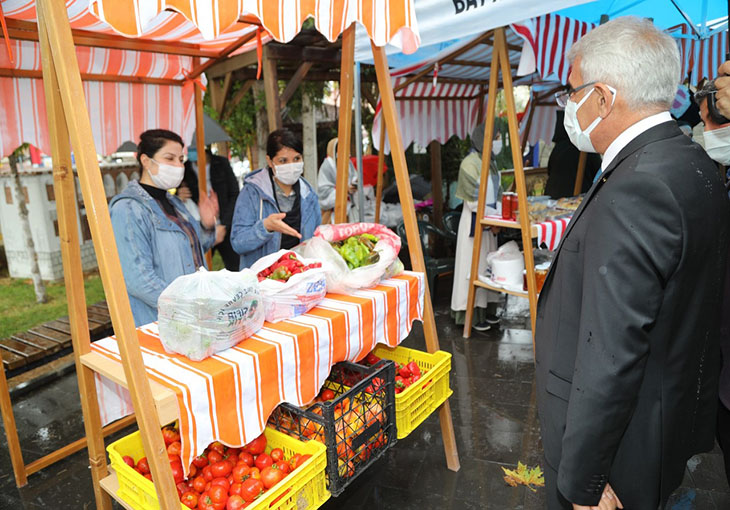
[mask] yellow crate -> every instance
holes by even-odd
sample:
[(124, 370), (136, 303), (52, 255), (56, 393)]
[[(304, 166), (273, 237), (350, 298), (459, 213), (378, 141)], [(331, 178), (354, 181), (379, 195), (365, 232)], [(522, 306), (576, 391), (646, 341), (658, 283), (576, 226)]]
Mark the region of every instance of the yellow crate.
[[(292, 510), (315, 509), (322, 505), (331, 495), (326, 488), (326, 447), (315, 441), (304, 443), (270, 428), (265, 428), (265, 433), (267, 440), (267, 452), (274, 448), (281, 448), (287, 459), (297, 453), (313, 455), (308, 460), (284, 479), (265, 493), (255, 504), (248, 506), (246, 510)], [(141, 435), (138, 431), (111, 444), (107, 448), (111, 462), (111, 467), (116, 471), (119, 483), (117, 495), (133, 507), (140, 510), (154, 510), (160, 508), (154, 485), (123, 461), (122, 456), (129, 455), (137, 462), (144, 454)], [(188, 510), (181, 502), (181, 510)]]
[(376, 356), (403, 364), (414, 360), (422, 372), (421, 378), (401, 393), (395, 395), (396, 409), (397, 439), (402, 439), (406, 437), (414, 430), (445, 401), (453, 394), (449, 386), (449, 375), (451, 368), (451, 354), (443, 351), (438, 351), (432, 354), (417, 350), (401, 347), (391, 348), (381, 345), (377, 345), (373, 352)]

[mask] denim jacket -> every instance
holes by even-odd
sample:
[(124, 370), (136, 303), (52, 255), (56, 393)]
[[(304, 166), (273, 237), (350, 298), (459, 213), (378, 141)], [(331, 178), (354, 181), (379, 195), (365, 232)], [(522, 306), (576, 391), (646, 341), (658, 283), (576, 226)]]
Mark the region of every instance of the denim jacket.
[[(234, 250), (241, 256), (240, 269), (249, 267), (260, 258), (279, 250), (281, 241), (281, 233), (267, 231), (263, 224), (263, 219), (272, 214), (280, 212), (275, 199), (271, 180), (267, 167), (253, 172), (247, 176), (235, 206), (231, 232), (231, 244)], [(300, 177), (301, 211), (301, 224), (299, 232), (302, 236), (302, 241), (311, 238), (315, 229), (321, 224), (321, 213), (317, 195), (309, 183)]]
[[(157, 300), (162, 291), (179, 276), (192, 273), (196, 271), (188, 237), (176, 224), (167, 217), (157, 202), (135, 180), (130, 182), (124, 191), (113, 198), (109, 205), (112, 224), (131, 307), (136, 327), (157, 320)], [(178, 214), (194, 226), (204, 253), (214, 245), (216, 231), (204, 229), (200, 223), (192, 217), (179, 198), (168, 193), (167, 197), (175, 208)]]

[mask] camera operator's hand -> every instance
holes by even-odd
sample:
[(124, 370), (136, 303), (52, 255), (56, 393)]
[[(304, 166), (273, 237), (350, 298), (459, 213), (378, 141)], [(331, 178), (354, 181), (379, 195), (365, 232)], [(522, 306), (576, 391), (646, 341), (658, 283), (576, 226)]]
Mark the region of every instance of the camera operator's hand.
[(715, 81), (715, 86), (717, 87), (716, 98), (716, 105), (721, 114), (730, 119), (730, 59), (721, 65), (718, 70), (718, 77)]

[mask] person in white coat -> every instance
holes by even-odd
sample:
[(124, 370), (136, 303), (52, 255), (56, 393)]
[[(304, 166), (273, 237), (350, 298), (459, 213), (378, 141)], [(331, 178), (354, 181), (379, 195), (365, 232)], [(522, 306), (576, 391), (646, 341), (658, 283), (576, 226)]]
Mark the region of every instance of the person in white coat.
[[(336, 165), (337, 145), (337, 138), (334, 138), (329, 141), (327, 148), (327, 156), (320, 166), (317, 181), (317, 190), (322, 216), (322, 224), (327, 224), (332, 222), (336, 198), (336, 183), (337, 169)], [(354, 197), (357, 190), (357, 181), (358, 173), (350, 161), (348, 180), (349, 185), (348, 192), (348, 216), (351, 221), (358, 221), (350, 214), (357, 211), (351, 211)]]
[[(455, 196), (464, 202), (458, 229), (451, 306), (451, 314), (457, 325), (463, 325), (464, 323), (473, 252), (474, 228), (481, 225), (476, 219), (477, 204), (480, 184), (484, 133), (484, 124), (479, 124), (471, 134), (473, 149), (461, 163)], [(499, 293), (478, 288), (476, 293), (473, 328), (479, 331), (485, 331), (499, 322), (495, 308), (502, 298)], [(487, 192), (485, 214), (497, 214), (496, 206), (501, 194), (499, 174), (493, 159), (490, 164), (489, 181)], [(497, 249), (497, 235), (490, 229), (482, 235), (481, 255), (478, 268), (480, 274), (484, 274), (487, 266), (486, 254)]]

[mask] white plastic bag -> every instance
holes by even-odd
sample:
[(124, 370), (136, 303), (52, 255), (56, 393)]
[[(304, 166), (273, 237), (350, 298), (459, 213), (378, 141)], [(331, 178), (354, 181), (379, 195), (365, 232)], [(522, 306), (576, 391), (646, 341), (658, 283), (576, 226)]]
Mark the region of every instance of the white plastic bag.
[[(294, 317), (305, 313), (318, 304), (325, 296), (327, 291), (326, 286), (325, 270), (321, 267), (310, 269), (293, 275), (285, 282), (266, 278), (258, 282), (266, 311), (266, 321), (275, 322)], [(281, 250), (275, 253), (263, 257), (254, 263), (250, 269), (256, 275), (271, 266), (287, 253), (294, 253), (298, 260), (307, 266), (320, 260), (307, 259), (289, 250)]]
[(265, 313), (257, 279), (253, 271), (230, 272), (226, 270), (210, 272), (201, 267), (197, 272), (178, 277), (163, 291), (158, 300), (158, 317), (160, 338), (165, 349), (169, 352), (181, 354), (196, 362), (223, 350), (230, 348), (257, 332), (263, 325)]
[[(393, 276), (402, 272), (403, 267), (397, 257), (400, 246), (400, 238), (386, 227), (380, 224), (364, 223), (321, 225), (315, 232), (314, 237), (299, 246), (297, 250), (305, 257), (321, 260), (327, 277), (327, 292), (346, 294), (358, 289), (371, 287), (377, 285), (382, 278)], [(354, 269), (350, 269), (340, 254), (331, 246), (330, 242), (342, 240), (362, 233), (371, 233), (379, 238), (373, 250), (379, 253), (379, 259), (376, 263)]]

